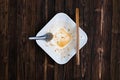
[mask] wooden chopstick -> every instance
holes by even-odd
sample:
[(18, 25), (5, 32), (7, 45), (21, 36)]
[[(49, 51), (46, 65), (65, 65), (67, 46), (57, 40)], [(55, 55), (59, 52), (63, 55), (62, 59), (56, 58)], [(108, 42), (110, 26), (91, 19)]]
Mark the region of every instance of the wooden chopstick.
[(79, 8), (76, 8), (76, 52), (77, 50), (76, 55), (76, 61), (77, 65), (80, 65), (80, 57), (79, 54), (80, 56), (79, 49), (79, 24), (80, 26), (79, 21), (80, 23), (79, 18)]

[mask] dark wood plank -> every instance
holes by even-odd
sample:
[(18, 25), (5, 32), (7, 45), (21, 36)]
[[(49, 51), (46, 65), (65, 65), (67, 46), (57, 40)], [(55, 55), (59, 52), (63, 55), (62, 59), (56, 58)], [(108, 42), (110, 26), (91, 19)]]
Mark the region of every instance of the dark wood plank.
[(64, 65), (60, 65), (56, 63), (55, 64), (55, 69), (54, 76), (54, 80), (65, 80), (64, 69)]
[(112, 33), (112, 44), (111, 49), (112, 47), (111, 54), (111, 80), (119, 80), (120, 78), (120, 57), (119, 53), (120, 53), (119, 47), (120, 43), (120, 34), (116, 33)]
[(95, 24), (95, 30), (93, 42), (93, 46), (94, 48), (92, 54), (92, 80), (110, 80), (110, 64), (111, 46), (110, 48), (111, 44), (111, 36), (112, 20), (112, 0), (95, 0), (94, 3), (95, 12), (94, 16), (95, 16), (93, 20), (96, 22), (94, 22)]
[(9, 59), (8, 61), (9, 57), (8, 54), (9, 56), (9, 41), (8, 37), (9, 39), (8, 32), (8, 3), (9, 5), (8, 0), (0, 0), (0, 38), (1, 36), (0, 41), (0, 52), (1, 50), (0, 55), (0, 80), (8, 80), (8, 63)]
[(55, 0), (55, 11), (56, 13), (60, 12), (64, 12), (65, 8), (65, 0)]
[(18, 47), (17, 45), (18, 49), (17, 64), (17, 79), (20, 80), (35, 80), (35, 74), (36, 76), (35, 71), (35, 46), (34, 46), (35, 44), (28, 40), (28, 38), (30, 35), (35, 33), (35, 22), (36, 18), (35, 13), (35, 1), (21, 0), (23, 1), (19, 0), (18, 0), (17, 9), (18, 9), (17, 12), (17, 18), (18, 34)]
[[(21, 80), (22, 79), (22, 80), (25, 80), (25, 71), (24, 71), (25, 70), (25, 60), (23, 56), (24, 55), (24, 50), (23, 49), (26, 47), (22, 46), (24, 44), (25, 40), (24, 37), (21, 38), (22, 28), (23, 27), (23, 13), (26, 14), (23, 12), (23, 8), (24, 8), (23, 4), (24, 3), (23, 0), (19, 0), (17, 1), (17, 27), (18, 27), (18, 35), (17, 36), (20, 36), (18, 37), (18, 43), (17, 43), (17, 47), (19, 47), (19, 49), (17, 50), (17, 80)], [(24, 40), (22, 40), (22, 38), (24, 39)], [(23, 41), (24, 41), (24, 42)], [(26, 44), (25, 45), (26, 45)], [(23, 51), (22, 50), (23, 50)]]
[(118, 0), (113, 0), (113, 19), (112, 20), (113, 24), (112, 28), (112, 32), (116, 33), (120, 33), (120, 26), (119, 28), (120, 23), (119, 22), (120, 16), (119, 12), (120, 14), (119, 10), (120, 12), (120, 4), (119, 6), (120, 1)]
[(111, 80), (119, 80), (120, 78), (120, 54), (119, 56), (120, 50), (119, 48), (120, 44), (120, 21), (119, 23), (120, 19), (120, 13), (119, 15), (120, 8), (120, 4), (119, 6), (120, 1), (118, 0), (113, 0), (113, 16), (112, 23), (113, 21), (112, 30), (112, 41), (111, 50), (112, 48), (111, 53)]
[(81, 10), (82, 8), (81, 14), (81, 18), (82, 20), (81, 25), (83, 22), (83, 26), (80, 27), (86, 32), (86, 33), (88, 37), (88, 39), (87, 43), (81, 50), (81, 69), (80, 67), (81, 72), (81, 76), (82, 80), (93, 80), (91, 78), (92, 76), (91, 71), (92, 73), (91, 69), (92, 71), (92, 55), (91, 55), (93, 51), (93, 44), (94, 40), (93, 42), (94, 32), (94, 26), (95, 28), (94, 22), (96, 22), (92, 19), (94, 19), (94, 8), (93, 1), (87, 0), (81, 0), (81, 8), (82, 6)]
[(9, 60), (8, 67), (9, 65), (8, 70), (8, 79), (12, 80), (17, 79), (16, 72), (17, 74), (17, 43), (18, 39), (17, 32), (17, 26), (16, 28), (17, 24), (17, 15), (16, 17), (17, 13), (17, 1), (15, 0), (11, 1), (13, 2), (9, 1), (8, 8), (8, 24), (9, 28), (8, 26), (9, 34), (8, 32), (9, 38)]
[[(28, 25), (25, 27), (29, 28), (28, 31), (27, 42), (28, 40), (28, 36), (34, 34), (35, 34), (35, 28), (36, 16), (35, 12), (36, 14), (36, 0), (26, 0), (27, 6), (27, 11), (26, 9), (27, 13), (26, 12), (27, 16), (27, 21), (29, 22), (25, 23)], [(26, 74), (29, 76), (28, 80), (35, 80), (35, 75), (36, 77), (35, 70), (35, 45), (34, 47), (33, 43), (28, 42), (28, 47), (29, 53), (28, 51), (29, 55), (28, 53), (29, 59), (29, 63), (26, 62), (27, 66), (28, 67), (30, 72)], [(25, 71), (28, 72), (28, 70)]]

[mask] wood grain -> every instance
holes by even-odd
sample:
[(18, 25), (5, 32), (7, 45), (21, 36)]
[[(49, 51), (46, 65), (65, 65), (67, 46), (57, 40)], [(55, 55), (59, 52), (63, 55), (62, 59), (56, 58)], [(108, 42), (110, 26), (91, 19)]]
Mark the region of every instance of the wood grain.
[(92, 62), (92, 57), (93, 47), (94, 49), (93, 44), (94, 40), (93, 40), (95, 33), (94, 34), (95, 30), (95, 26), (94, 21), (95, 23), (94, 16), (94, 8), (93, 1), (87, 0), (83, 1), (81, 1), (81, 5), (82, 9), (81, 17), (82, 19), (80, 20), (83, 20), (83, 27), (80, 27), (87, 33), (88, 37), (87, 45), (84, 46), (81, 50), (81, 69), (80, 67), (81, 72), (82, 80), (93, 80), (92, 77), (93, 73), (92, 75), (92, 64), (91, 66)]
[(113, 0), (113, 15), (112, 19), (113, 17), (112, 22), (113, 22), (112, 27), (112, 36), (111, 40), (112, 38), (111, 52), (111, 73), (112, 77), (111, 75), (111, 80), (119, 80), (120, 78), (120, 54), (119, 56), (120, 50), (119, 48), (120, 44), (120, 22), (119, 24), (120, 18), (120, 14), (119, 13), (120, 9), (120, 5), (118, 4), (120, 1), (119, 0), (115, 0), (114, 2)]
[[(119, 48), (120, 44), (120, 9), (119, 0), (64, 0), (11, 0), (0, 0), (0, 80), (120, 80), (120, 54), (119, 56), (120, 50)], [(81, 22), (80, 23), (84, 25), (80, 27), (87, 33), (88, 37), (88, 41), (86, 45), (80, 50), (80, 65), (76, 67), (75, 56), (66, 64), (62, 65), (60, 65), (56, 63), (37, 45), (35, 41), (29, 41), (28, 38), (30, 36), (35, 36), (39, 30), (41, 30), (45, 25), (56, 13), (60, 12), (64, 12), (67, 14), (75, 21), (75, 8), (79, 6), (80, 12), (80, 18)]]
[(8, 78), (8, 73), (9, 75), (8, 71), (9, 59), (8, 61), (9, 57), (8, 54), (9, 56), (9, 41), (8, 37), (9, 39), (8, 32), (8, 0), (1, 0), (0, 3), (0, 38), (1, 36), (0, 41), (0, 52), (1, 50), (0, 55), (0, 80), (5, 80), (6, 79), (7, 80)]
[(100, 0), (102, 1), (96, 1), (95, 4), (95, 13), (96, 11), (95, 18), (95, 22), (96, 20), (95, 26), (95, 30), (94, 41), (93, 46), (94, 48), (92, 54), (92, 61), (93, 59), (92, 65), (93, 63), (92, 68), (92, 74), (96, 74), (94, 75), (92, 75), (92, 79), (95, 80), (110, 80), (110, 77), (107, 76), (110, 76), (110, 64), (111, 46), (110, 48), (111, 44), (111, 37), (112, 19), (111, 21), (112, 17), (112, 1), (104, 0), (105, 1)]

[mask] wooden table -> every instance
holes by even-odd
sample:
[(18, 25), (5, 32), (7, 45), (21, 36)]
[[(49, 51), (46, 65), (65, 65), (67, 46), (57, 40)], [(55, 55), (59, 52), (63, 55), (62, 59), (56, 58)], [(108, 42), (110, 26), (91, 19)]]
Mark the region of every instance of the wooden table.
[[(119, 6), (120, 0), (0, 0), (0, 80), (120, 80), (120, 4)], [(35, 41), (29, 41), (28, 38), (30, 36), (35, 36), (38, 31), (43, 28), (43, 27), (55, 14), (59, 12), (63, 12), (67, 14), (75, 21), (75, 10), (76, 6), (80, 8), (80, 18), (81, 22), (83, 25), (81, 28), (87, 33), (88, 37), (88, 41), (86, 45), (80, 50), (81, 56), (81, 62), (80, 66), (76, 66), (75, 60), (74, 56), (67, 64), (63, 65), (56, 64), (36, 43)]]

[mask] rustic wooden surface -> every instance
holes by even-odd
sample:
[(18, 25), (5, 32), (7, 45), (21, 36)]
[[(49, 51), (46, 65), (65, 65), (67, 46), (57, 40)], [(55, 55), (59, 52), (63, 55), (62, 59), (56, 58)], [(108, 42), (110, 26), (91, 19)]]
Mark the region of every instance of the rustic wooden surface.
[[(0, 0), (0, 80), (120, 80), (120, 4), (119, 6), (120, 0)], [(64, 12), (67, 14), (75, 21), (75, 10), (76, 6), (80, 8), (80, 18), (81, 22), (83, 25), (81, 28), (87, 33), (88, 37), (88, 41), (86, 45), (80, 50), (81, 63), (78, 67), (75, 62), (75, 57), (72, 58), (67, 64), (63, 65), (56, 64), (41, 48), (36, 45), (35, 41), (29, 41), (28, 38), (30, 36), (35, 36), (38, 31), (43, 28), (43, 27), (56, 13), (60, 12)]]

